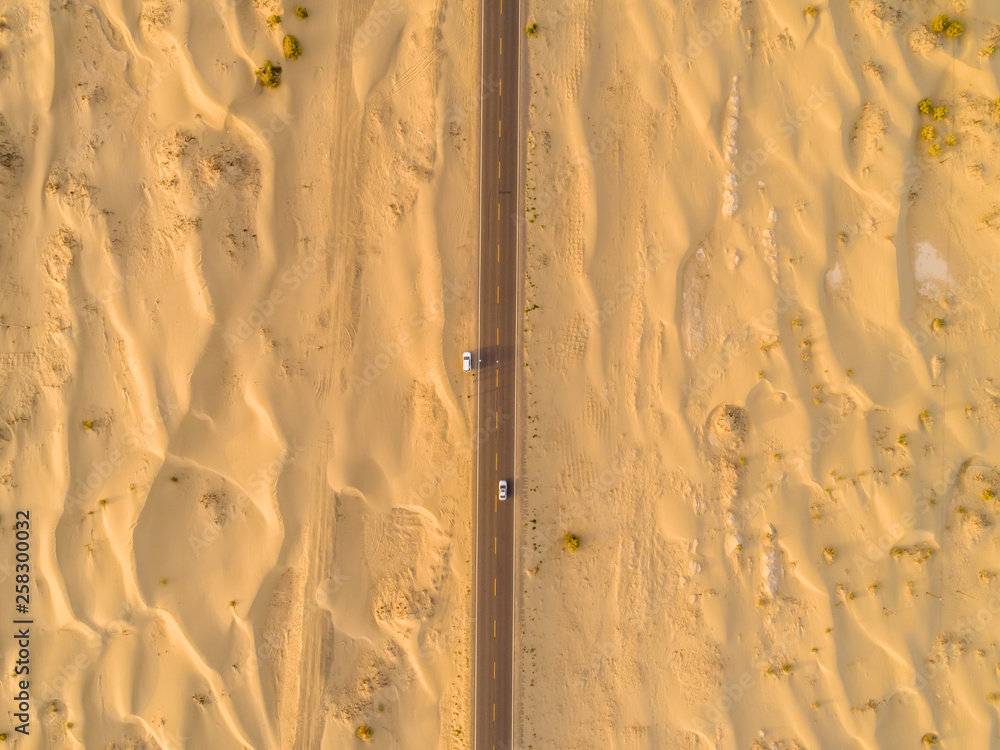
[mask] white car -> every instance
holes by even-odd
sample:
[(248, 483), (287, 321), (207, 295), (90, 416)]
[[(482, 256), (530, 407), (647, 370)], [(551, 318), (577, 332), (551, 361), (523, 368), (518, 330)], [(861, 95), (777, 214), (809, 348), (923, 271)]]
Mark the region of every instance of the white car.
[(462, 362), (464, 372), (472, 372), (472, 353), (467, 351), (463, 353)]
[(503, 501), (507, 499), (507, 484), (506, 480), (500, 480), (498, 490), (499, 496), (499, 500)]

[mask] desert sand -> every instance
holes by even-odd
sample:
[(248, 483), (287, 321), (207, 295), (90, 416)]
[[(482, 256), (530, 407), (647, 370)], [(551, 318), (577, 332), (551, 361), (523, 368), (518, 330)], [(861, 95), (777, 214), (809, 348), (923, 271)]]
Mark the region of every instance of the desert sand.
[[(0, 3), (0, 213), (4, 227), (0, 371), (2, 509), (0, 618), (14, 619), (18, 509), (30, 512), (30, 736), (17, 732), (18, 646), (5, 638), (0, 723), (5, 742), (24, 748), (338, 748), (363, 744), (355, 734), (366, 725), (374, 747), (460, 747), (469, 731), (471, 579), (471, 381), (461, 373), (460, 356), (474, 330), (476, 207), (476, 3), (396, 0), (307, 4), (308, 18), (273, 0), (20, 1)], [(253, 74), (268, 59), (283, 67), (280, 87), (265, 90)], [(284, 35), (295, 35), (304, 53), (295, 61), (281, 57)]]
[[(523, 593), (518, 672), (522, 748), (983, 748), (1000, 746), (997, 711), (1000, 694), (997, 430), (1000, 426), (996, 289), (1000, 263), (996, 186), (1000, 170), (996, 4), (985, 2), (835, 2), (815, 6), (778, 0), (559, 2), (528, 5), (539, 34), (527, 40), (526, 443), (521, 506)], [(931, 28), (940, 13), (962, 23), (951, 32)], [(579, 536), (579, 550), (566, 549), (566, 533)]]
[[(539, 33), (526, 38), (523, 92), (525, 139), (523, 470), (515, 485), (521, 525), (517, 731), (521, 748), (874, 748), (999, 746), (1000, 658), (995, 636), (1000, 608), (997, 306), (1000, 132), (996, 10), (990, 3), (858, 0), (826, 4), (742, 0), (525, 3)], [(4, 624), (1, 742), (24, 748), (469, 748), (471, 678), (473, 380), (460, 372), (460, 354), (474, 339), (478, 232), (478, 3), (380, 0), (309, 5), (306, 19), (275, 0), (0, 2), (0, 211), (3, 233), (0, 327), (0, 616)], [(28, 549), (30, 605), (17, 612), (18, 550)], [(267, 59), (282, 66), (280, 86), (266, 90), (253, 74)], [(29, 680), (28, 736), (17, 732), (20, 680)], [(282, 58), (285, 34), (301, 42), (300, 59)]]

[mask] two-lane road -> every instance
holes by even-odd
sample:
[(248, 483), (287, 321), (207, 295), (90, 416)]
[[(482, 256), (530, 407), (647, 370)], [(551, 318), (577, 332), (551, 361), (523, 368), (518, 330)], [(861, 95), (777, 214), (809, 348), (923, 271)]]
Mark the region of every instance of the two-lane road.
[[(474, 750), (510, 750), (513, 746), (514, 697), (515, 509), (519, 490), (516, 480), (516, 383), (520, 332), (518, 260), (519, 246), (519, 60), (521, 31), (519, 0), (482, 0), (481, 183), (481, 234), (479, 284), (479, 333), (476, 370), (478, 430), (476, 488), (476, 574), (474, 694)], [(509, 490), (507, 501), (498, 500), (498, 483), (506, 479)]]

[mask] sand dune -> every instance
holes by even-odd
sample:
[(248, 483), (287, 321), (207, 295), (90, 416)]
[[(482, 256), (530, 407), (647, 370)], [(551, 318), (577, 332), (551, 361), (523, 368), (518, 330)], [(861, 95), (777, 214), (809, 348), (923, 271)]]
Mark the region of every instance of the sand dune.
[[(988, 3), (839, 3), (807, 8), (787, 2), (587, 2), (525, 6), (540, 32), (526, 39), (526, 449), (517, 494), (523, 516), (518, 730), (523, 748), (862, 748), (995, 746), (1000, 659), (995, 643), (998, 389), (996, 331), (998, 118), (997, 21)], [(457, 366), (475, 331), (478, 5), (379, 0), (308, 7), (308, 19), (274, 0), (33, 2), (0, 2), (0, 212), (6, 232), (0, 283), (0, 484), (7, 492), (0, 535), (0, 614), (31, 618), (29, 736), (17, 735), (20, 646), (5, 646), (4, 740), (21, 747), (298, 748), (469, 747), (472, 381)], [(30, 609), (15, 611), (17, 544), (30, 535)], [(282, 66), (281, 86), (265, 90), (253, 72), (268, 59)], [(298, 37), (302, 59), (282, 58), (284, 34)]]
[[(310, 748), (351, 746), (359, 725), (370, 726), (375, 747), (451, 747), (468, 735), (471, 544), (470, 456), (453, 449), (470, 435), (470, 382), (460, 374), (459, 355), (472, 331), (475, 109), (465, 106), (473, 92), (475, 5), (401, 1), (310, 6), (307, 19), (276, 2), (68, 2), (0, 4), (2, 115), (0, 119), (0, 207), (6, 228), (2, 369), (4, 519), (11, 530), (16, 509), (30, 508), (33, 568), (30, 737), (17, 737), (12, 714), (0, 730), (20, 747)], [(281, 87), (263, 90), (252, 72), (267, 59), (282, 63)], [(1, 558), (12, 592), (15, 532), (4, 531)], [(281, 59), (285, 33), (296, 34), (305, 52), (297, 62)], [(0, 689), (5, 706), (13, 706), (18, 684), (9, 676)], [(12, 616), (13, 594), (0, 599), (5, 616)], [(10, 676), (17, 650), (4, 653)]]
[[(998, 250), (991, 187), (999, 169), (996, 59), (988, 49), (998, 25), (989, 4), (839, 3), (816, 7), (780, 2), (659, 3), (636, 0), (621, 6), (596, 2), (530, 6), (540, 33), (528, 41), (528, 266), (527, 399), (526, 487), (520, 729), (523, 747), (740, 748), (994, 746), (998, 685), (995, 622), (996, 306), (991, 296)], [(964, 24), (958, 38), (928, 28), (942, 11)], [(917, 109), (924, 97), (945, 108), (938, 119)], [(564, 547), (566, 532), (580, 535), (579, 552)]]

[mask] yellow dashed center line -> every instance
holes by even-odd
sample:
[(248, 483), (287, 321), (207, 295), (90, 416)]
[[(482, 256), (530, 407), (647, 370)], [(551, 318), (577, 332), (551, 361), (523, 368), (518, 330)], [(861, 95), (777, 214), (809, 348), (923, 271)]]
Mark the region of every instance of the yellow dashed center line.
[(499, 54), (502, 55), (502, 37), (500, 37), (499, 40)]

